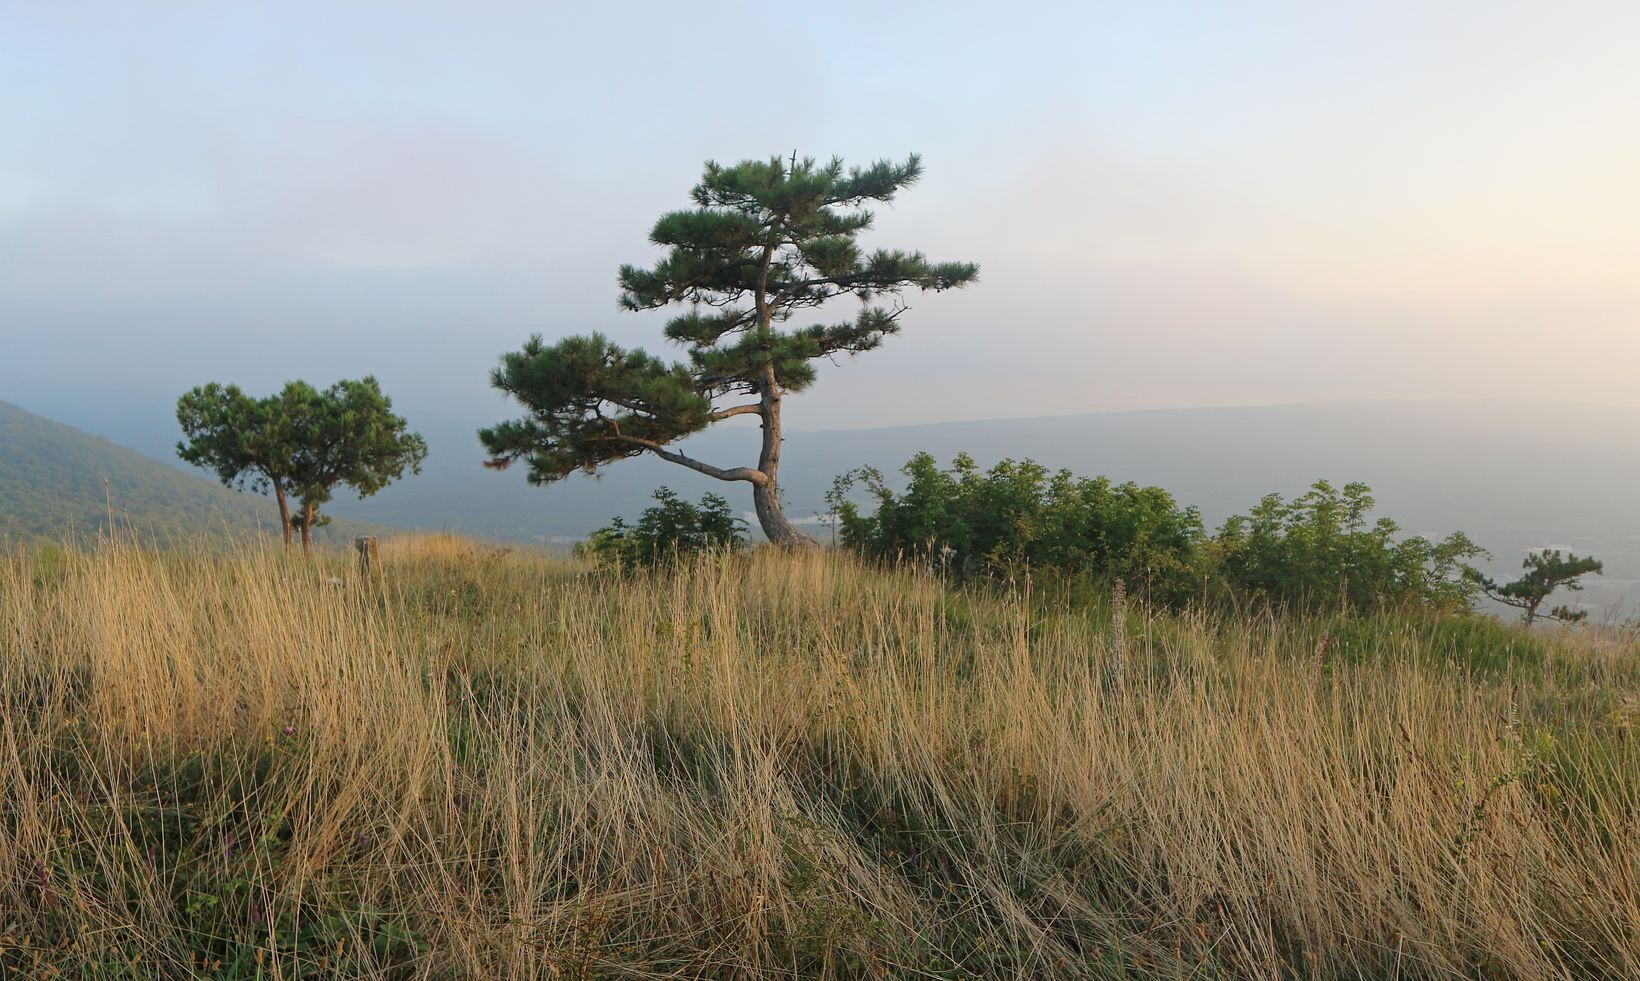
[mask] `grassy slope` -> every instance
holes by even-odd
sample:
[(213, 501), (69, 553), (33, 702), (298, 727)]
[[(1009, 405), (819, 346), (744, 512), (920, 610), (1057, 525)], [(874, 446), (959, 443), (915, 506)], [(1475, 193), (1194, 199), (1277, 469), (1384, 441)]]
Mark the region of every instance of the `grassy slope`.
[(765, 554), (617, 584), (527, 552), (489, 552), (437, 537), (383, 543), (384, 594), (320, 585), (347, 557), (318, 570), (268, 554), (213, 556), (127, 552), (0, 562), (0, 798), (0, 962), (57, 965), (73, 977), (160, 974), (479, 977), (682, 976), (1179, 976), (1632, 977), (1639, 974), (1640, 666), (1632, 636), (1530, 637), (1493, 624), (1207, 622), (1109, 613), (949, 591), (923, 577), (867, 571), (839, 557)]
[[(279, 516), (270, 499), (233, 492), (201, 476), (188, 474), (137, 452), (0, 401), (0, 539), (54, 541), (77, 535), (92, 538), (109, 524), (110, 505), (119, 525), (163, 540), (197, 536), (200, 532), (246, 534), (262, 529), (276, 535)], [(369, 533), (369, 525), (339, 522), (328, 530), (331, 535)]]

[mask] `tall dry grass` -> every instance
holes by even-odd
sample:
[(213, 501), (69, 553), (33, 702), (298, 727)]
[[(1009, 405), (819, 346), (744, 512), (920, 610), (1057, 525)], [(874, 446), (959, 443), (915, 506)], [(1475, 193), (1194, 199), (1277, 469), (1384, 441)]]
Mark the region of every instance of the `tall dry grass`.
[(348, 569), (341, 552), (312, 565), (274, 553), (161, 552), (119, 547), (0, 561), (0, 963), (24, 976), (97, 977), (1363, 976), (1640, 977), (1640, 749), (1632, 736), (1640, 673), (1631, 639), (1534, 639), (1495, 628), (1449, 637), (1442, 625), (1384, 619), (1368, 627), (1266, 619), (1152, 618), (1034, 596), (952, 592), (925, 576), (871, 571), (838, 556), (757, 555), (616, 581), (529, 551), (505, 552), (443, 537), (384, 542), (380, 586), (325, 584)]

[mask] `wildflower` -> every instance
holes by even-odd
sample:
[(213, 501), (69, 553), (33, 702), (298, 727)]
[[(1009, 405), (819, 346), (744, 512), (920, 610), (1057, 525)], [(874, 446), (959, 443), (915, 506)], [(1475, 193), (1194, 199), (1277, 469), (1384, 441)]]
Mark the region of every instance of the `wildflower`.
[(57, 891), (51, 882), (44, 863), (37, 858), (34, 865), (34, 871), (39, 883), (42, 899), (48, 908), (55, 909), (61, 905), (61, 900)]

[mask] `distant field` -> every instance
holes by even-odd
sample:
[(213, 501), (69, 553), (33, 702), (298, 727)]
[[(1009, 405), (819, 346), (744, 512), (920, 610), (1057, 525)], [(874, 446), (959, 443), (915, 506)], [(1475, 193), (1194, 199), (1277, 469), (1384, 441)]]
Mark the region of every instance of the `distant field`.
[(875, 572), (837, 554), (702, 560), (679, 572), (613, 579), (527, 549), (503, 550), (436, 535), (385, 540), (378, 588), (352, 580), (348, 554), (327, 551), (317, 564), (269, 551), (14, 552), (0, 559), (0, 977), (165, 977), (1637, 977), (1640, 956), (1640, 640), (1619, 631), (1529, 634), (1486, 620), (1159, 617), (1005, 589), (955, 591), (915, 572)]

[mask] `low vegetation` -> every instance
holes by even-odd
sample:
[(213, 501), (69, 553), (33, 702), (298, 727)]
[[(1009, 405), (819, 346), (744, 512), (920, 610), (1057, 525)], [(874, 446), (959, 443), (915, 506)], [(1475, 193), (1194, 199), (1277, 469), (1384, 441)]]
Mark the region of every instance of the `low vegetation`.
[[(907, 481), (903, 492), (896, 492), (878, 469), (865, 466), (838, 477), (828, 497), (839, 522), (839, 543), (873, 559), (893, 561), (917, 557), (966, 579), (990, 572), (1018, 572), (1027, 569), (1106, 582), (1120, 578), (1142, 586), (1160, 602), (1180, 603), (1200, 594), (1203, 573), (1196, 553), (1205, 537), (1200, 516), (1193, 508), (1181, 508), (1165, 490), (1128, 483), (1118, 485), (1105, 478), (1079, 478), (1064, 470), (1053, 472), (1033, 461), (1005, 460), (985, 472), (967, 454), (959, 455), (949, 469), (941, 469), (931, 455), (919, 452), (901, 470)], [(857, 486), (866, 491), (874, 508), (868, 514), (848, 497)]]
[(590, 560), (607, 569), (650, 567), (705, 553), (737, 552), (749, 547), (746, 523), (734, 515), (725, 499), (716, 494), (706, 493), (698, 505), (690, 503), (663, 485), (653, 496), (656, 504), (645, 509), (633, 526), (619, 516), (575, 546), (574, 552), (577, 557)]
[[(1467, 610), (1485, 582), (1465, 564), (1485, 551), (1459, 532), (1437, 541), (1418, 536), (1402, 537), (1393, 519), (1372, 517), (1374, 501), (1367, 485), (1352, 482), (1340, 489), (1323, 480), (1292, 501), (1268, 494), (1246, 515), (1231, 516), (1215, 534), (1208, 534), (1195, 508), (1180, 507), (1165, 489), (1051, 471), (1032, 460), (1005, 460), (985, 472), (967, 455), (959, 455), (947, 470), (924, 452), (903, 466), (905, 489), (897, 491), (879, 470), (867, 466), (838, 477), (829, 495), (844, 546), (876, 560), (917, 559), (962, 577), (1032, 572), (1110, 588), (1119, 581), (1152, 604), (1182, 610), (1190, 605), (1335, 613), (1390, 610), (1446, 613)], [(850, 496), (857, 487), (865, 490), (874, 508), (867, 514)]]
[(911, 567), (878, 569), (842, 553), (706, 553), (617, 577), (540, 554), (432, 537), (385, 540), (376, 583), (354, 581), (346, 553), (147, 551), (122, 546), (6, 556), (0, 579), (0, 975), (38, 977), (1361, 977), (1633, 977), (1640, 973), (1640, 669), (1634, 636), (1589, 629), (1528, 632), (1485, 619), (1380, 611), (1369, 616), (1167, 613), (1133, 603), (1071, 602), (1060, 586), (960, 582)]

